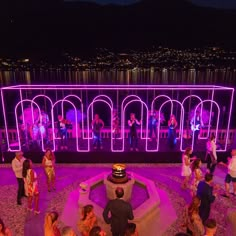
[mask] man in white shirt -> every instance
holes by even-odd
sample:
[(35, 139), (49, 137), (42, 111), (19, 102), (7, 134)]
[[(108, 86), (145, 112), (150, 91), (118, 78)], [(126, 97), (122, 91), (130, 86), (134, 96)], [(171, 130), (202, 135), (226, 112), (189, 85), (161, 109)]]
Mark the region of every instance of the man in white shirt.
[(226, 197), (229, 197), (230, 183), (231, 181), (233, 184), (233, 195), (235, 195), (236, 197), (236, 149), (233, 149), (231, 152), (232, 158), (230, 159), (229, 157), (228, 162), (228, 172), (225, 178), (225, 188), (226, 194), (225, 192)]
[(14, 172), (17, 179), (18, 185), (17, 200), (17, 204), (20, 205), (21, 205), (21, 199), (24, 195), (25, 197), (24, 186), (24, 182), (22, 174), (23, 164), (23, 163), (25, 159), (23, 156), (23, 152), (19, 151), (20, 152), (16, 152), (16, 156), (15, 157), (12, 161), (12, 168)]

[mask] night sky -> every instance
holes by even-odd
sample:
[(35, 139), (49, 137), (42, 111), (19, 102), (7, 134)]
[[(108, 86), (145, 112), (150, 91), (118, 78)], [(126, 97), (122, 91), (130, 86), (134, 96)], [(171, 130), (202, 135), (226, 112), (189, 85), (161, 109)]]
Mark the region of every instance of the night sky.
[[(197, 5), (211, 7), (231, 9), (236, 9), (236, 0), (188, 0), (191, 1)], [(93, 2), (104, 5), (108, 4), (127, 5), (135, 3), (141, 0), (65, 0), (66, 2), (73, 1)], [(177, 1), (179, 0), (175, 0)]]

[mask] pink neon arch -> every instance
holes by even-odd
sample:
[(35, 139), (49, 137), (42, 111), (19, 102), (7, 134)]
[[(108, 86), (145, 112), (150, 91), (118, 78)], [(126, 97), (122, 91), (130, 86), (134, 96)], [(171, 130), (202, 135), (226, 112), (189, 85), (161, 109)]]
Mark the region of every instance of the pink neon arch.
[[(159, 110), (159, 113), (161, 113), (161, 109), (162, 111), (163, 106), (172, 101), (173, 102), (174, 102), (180, 105), (181, 109), (180, 123), (179, 121), (180, 125), (181, 123), (180, 127), (183, 127), (183, 120), (184, 108), (182, 104), (183, 103), (178, 102), (180, 101), (174, 100), (167, 100), (169, 101), (165, 101), (161, 106)], [(157, 135), (158, 133), (157, 144), (157, 149), (153, 151), (159, 151), (159, 141), (160, 137), (159, 139), (160, 133), (160, 122), (158, 122), (158, 130)], [(182, 145), (182, 134), (180, 129), (179, 134), (181, 136), (180, 141), (180, 148)]]
[(6, 116), (5, 104), (3, 94), (3, 89), (1, 89), (1, 96), (3, 111), (4, 122), (6, 134), (6, 139), (7, 143), (8, 151), (10, 151), (10, 145), (8, 133), (8, 128)]
[[(51, 111), (52, 121), (52, 125), (53, 141), (53, 150), (51, 151), (55, 151), (55, 130), (54, 121), (55, 123), (54, 114), (54, 109), (55, 105), (61, 102), (67, 102), (72, 105), (72, 106), (74, 109), (76, 115), (76, 108), (74, 104), (70, 101), (65, 99), (62, 99), (57, 101), (53, 104)], [(79, 149), (78, 138), (78, 132), (76, 132), (76, 144), (77, 152), (81, 152), (84, 151)], [(75, 123), (76, 127), (76, 130), (78, 130), (77, 123), (77, 117), (75, 114), (76, 125)], [(64, 117), (64, 114), (61, 115)]]
[[(122, 102), (121, 107), (121, 126), (124, 126), (124, 122), (126, 121), (123, 120), (123, 116), (122, 114), (124, 109), (124, 105), (125, 101), (129, 98), (133, 98), (132, 97), (142, 102), (143, 102), (141, 98), (139, 96), (135, 95), (129, 95), (125, 97)], [(141, 120), (143, 116), (143, 103), (140, 104), (142, 104), (141, 109)], [(146, 139), (142, 137), (142, 131), (143, 127), (142, 129), (142, 123), (141, 125), (141, 139)], [(121, 128), (121, 138), (123, 134), (122, 135), (123, 130)]]
[[(16, 104), (15, 109), (15, 119), (16, 123), (17, 135), (18, 140), (19, 148), (18, 150), (12, 150), (9, 144), (9, 151), (20, 151), (21, 149), (21, 144), (19, 132), (19, 125), (17, 115), (17, 109), (20, 104), (22, 105), (23, 102), (30, 102), (32, 105), (32, 103), (38, 108), (40, 117), (41, 120), (40, 120), (42, 123), (41, 112), (39, 105), (35, 102), (31, 100), (27, 99), (24, 99), (22, 100)], [(44, 148), (43, 137), (42, 133), (40, 133), (41, 135), (41, 146), (42, 150), (46, 150)], [(32, 118), (32, 122), (34, 119), (32, 108), (31, 110)], [(24, 117), (24, 113), (22, 113), (22, 117)], [(23, 121), (24, 123), (24, 120)]]
[[(110, 103), (111, 107), (112, 105), (112, 110), (114, 106), (112, 101), (110, 97), (106, 95), (102, 94), (103, 95), (99, 95), (94, 98), (93, 101), (94, 102), (97, 100), (102, 100), (106, 101), (104, 99), (100, 99), (103, 97), (107, 99)], [(91, 109), (92, 113), (92, 117), (94, 117), (94, 113), (93, 104), (92, 106), (92, 111)], [(88, 136), (89, 139), (92, 139), (92, 136)]]
[[(218, 112), (217, 120), (216, 131), (215, 136), (217, 141), (218, 128), (219, 124), (220, 110), (218, 103), (214, 101), (210, 100), (203, 100), (203, 101), (199, 103), (196, 107), (194, 113), (194, 117), (196, 114), (196, 112), (199, 106), (206, 102), (210, 102), (216, 105)], [(194, 136), (193, 134), (192, 143), (192, 148), (193, 150), (194, 142)], [(224, 150), (221, 151), (226, 151), (226, 145)]]
[[(186, 97), (185, 97), (182, 102), (183, 107), (185, 102), (185, 101), (191, 97), (195, 97), (195, 98), (199, 99), (200, 102), (202, 102), (202, 100), (199, 96), (195, 95), (190, 95)], [(201, 117), (202, 115), (203, 103), (201, 106)], [(185, 117), (185, 112), (184, 115), (183, 120)], [(184, 130), (182, 128), (182, 126), (180, 130)], [(183, 132), (182, 135), (183, 137)], [(202, 139), (204, 138), (199, 138)]]
[[(20, 101), (22, 101), (23, 100), (22, 91), (20, 88)], [(21, 102), (21, 109), (22, 113), (23, 114), (24, 110), (23, 108), (23, 104)], [(25, 119), (24, 114), (23, 116), (22, 114), (23, 121), (24, 125), (25, 123)]]
[[(74, 97), (78, 99), (80, 101), (81, 107), (81, 116), (82, 122), (81, 120), (82, 128), (82, 135), (83, 139), (85, 139), (84, 132), (84, 115), (83, 111), (84, 113), (83, 108), (83, 104), (82, 100), (79, 96), (71, 94), (66, 96), (65, 96), (63, 100), (65, 100), (70, 97)], [(62, 113), (64, 109), (62, 106)]]
[(228, 142), (229, 130), (230, 126), (230, 122), (232, 111), (233, 101), (234, 93), (234, 89), (232, 89), (231, 99), (230, 106), (229, 117), (227, 127), (226, 139), (225, 148), (226, 149)]
[[(211, 102), (210, 110), (210, 114), (208, 126), (208, 137), (210, 133), (210, 124), (212, 116), (212, 104)], [(215, 92), (213, 88), (212, 93), (212, 95), (211, 100), (214, 101), (214, 92)]]
[[(146, 129), (145, 146), (145, 150), (147, 151), (148, 134), (148, 124), (147, 126), (148, 118), (148, 108), (146, 104), (142, 100), (136, 99), (137, 100), (132, 100), (127, 103), (124, 107), (122, 114), (122, 120), (124, 121), (125, 117), (124, 118), (125, 114), (125, 111), (127, 106), (131, 103), (136, 102), (140, 102), (142, 104), (141, 109), (143, 110), (143, 106), (145, 106), (147, 112), (146, 113)], [(124, 131), (125, 125), (123, 121), (123, 123), (121, 129), (123, 130), (122, 135), (122, 149), (118, 151), (120, 152), (124, 152)], [(142, 110), (141, 112), (142, 116), (141, 121), (143, 117), (143, 112)], [(142, 128), (142, 123), (141, 122), (141, 126)], [(141, 128), (141, 133), (142, 131), (142, 130)]]
[[(52, 108), (53, 104), (52, 100), (47, 96), (45, 95), (37, 95), (31, 100), (34, 101), (38, 98), (40, 97), (44, 97), (44, 98), (48, 99), (48, 100), (50, 103), (51, 107), (49, 108)], [(33, 105), (31, 102), (31, 110), (33, 106)], [(40, 111), (41, 113), (41, 108)]]
[[(109, 107), (111, 111), (111, 124), (110, 131), (112, 135), (112, 114), (113, 106), (106, 101), (102, 99), (95, 99), (97, 100), (93, 100), (92, 103), (91, 102), (87, 109), (87, 134), (89, 137), (90, 132), (90, 128), (89, 115), (89, 111), (90, 107), (93, 107), (93, 104), (96, 102), (102, 102), (106, 103)], [(112, 152), (114, 152), (113, 147), (113, 140), (111, 136), (111, 148)], [(88, 151), (92, 150), (90, 148), (90, 140), (89, 138), (87, 139), (88, 141)], [(92, 118), (93, 120), (93, 117)]]
[(49, 101), (52, 107), (53, 105), (53, 103), (51, 99), (46, 95), (35, 95), (37, 96), (33, 97), (32, 101), (34, 101), (39, 97), (43, 97), (49, 100)]
[[(154, 104), (157, 99), (161, 97), (164, 97), (171, 101), (171, 99), (169, 96), (165, 95), (159, 95), (157, 96), (153, 99), (153, 100), (151, 104), (151, 112), (153, 112), (154, 108)], [(171, 115), (173, 112), (173, 103), (171, 102)]]

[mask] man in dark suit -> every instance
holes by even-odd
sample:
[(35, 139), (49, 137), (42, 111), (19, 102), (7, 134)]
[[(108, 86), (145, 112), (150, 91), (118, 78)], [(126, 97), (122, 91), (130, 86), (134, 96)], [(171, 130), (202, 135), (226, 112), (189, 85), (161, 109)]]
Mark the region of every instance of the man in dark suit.
[(205, 176), (205, 181), (201, 181), (198, 185), (197, 190), (197, 195), (200, 199), (201, 200), (201, 204), (199, 208), (199, 214), (201, 218), (203, 223), (207, 220), (210, 214), (210, 211), (211, 203), (213, 203), (216, 197), (216, 194), (213, 194), (213, 188), (211, 185), (213, 179), (213, 175), (209, 173), (208, 172)]
[[(121, 198), (124, 196), (124, 192), (123, 188), (119, 187), (115, 189), (116, 196), (117, 198), (108, 202), (103, 212), (103, 217), (105, 221), (107, 224), (111, 224), (111, 231), (113, 236), (123, 236), (125, 235), (125, 231), (128, 221), (129, 220), (133, 220), (134, 217), (131, 205), (127, 202), (126, 202)], [(111, 216), (109, 218), (109, 211)]]

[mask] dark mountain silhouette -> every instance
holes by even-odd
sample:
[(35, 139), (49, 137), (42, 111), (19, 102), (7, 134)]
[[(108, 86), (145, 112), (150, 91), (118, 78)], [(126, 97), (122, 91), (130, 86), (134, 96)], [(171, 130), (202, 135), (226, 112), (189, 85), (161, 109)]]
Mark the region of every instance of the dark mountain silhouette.
[(235, 47), (236, 37), (236, 11), (230, 10), (223, 10), (199, 7), (192, 4), (188, 1), (182, 0), (144, 0), (132, 5), (126, 6), (120, 6), (110, 5), (102, 6), (92, 3), (65, 3), (61, 0), (48, 1), (34, 0), (36, 1), (25, 0), (23, 4), (18, 1), (9, 0), (3, 3), (1, 1), (0, 24), (1, 30), (0, 49), (4, 54), (15, 53), (51, 53), (65, 51), (71, 51), (78, 52), (92, 50), (97, 47), (106, 47), (115, 50), (130, 48), (149, 48), (155, 45), (161, 45), (173, 47), (188, 47), (209, 46), (213, 45), (227, 47)]

